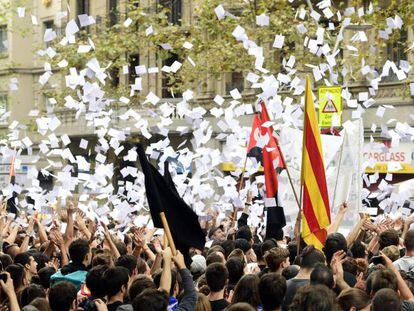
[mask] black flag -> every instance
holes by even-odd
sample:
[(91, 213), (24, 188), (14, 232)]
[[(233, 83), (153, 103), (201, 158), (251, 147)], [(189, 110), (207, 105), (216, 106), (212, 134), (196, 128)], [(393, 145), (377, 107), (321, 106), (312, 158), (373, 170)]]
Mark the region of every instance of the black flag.
[(199, 249), (203, 249), (205, 244), (205, 234), (201, 228), (196, 214), (185, 202), (179, 195), (176, 189), (168, 170), (168, 164), (165, 164), (164, 177), (159, 173), (156, 168), (149, 163), (142, 145), (139, 143), (137, 149), (142, 169), (145, 176), (145, 182), (146, 194), (152, 219), (155, 227), (160, 228), (164, 228), (159, 213), (164, 212), (170, 228), (171, 233), (177, 249), (181, 251), (188, 261), (188, 253), (190, 246)]

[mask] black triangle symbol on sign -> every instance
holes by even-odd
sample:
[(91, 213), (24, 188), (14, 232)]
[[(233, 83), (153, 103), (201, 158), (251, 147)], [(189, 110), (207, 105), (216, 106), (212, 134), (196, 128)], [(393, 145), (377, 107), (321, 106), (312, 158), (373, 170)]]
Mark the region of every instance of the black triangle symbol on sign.
[(331, 100), (333, 99), (328, 99), (328, 100), (323, 110), (323, 113), (337, 113), (338, 111), (333, 101)]

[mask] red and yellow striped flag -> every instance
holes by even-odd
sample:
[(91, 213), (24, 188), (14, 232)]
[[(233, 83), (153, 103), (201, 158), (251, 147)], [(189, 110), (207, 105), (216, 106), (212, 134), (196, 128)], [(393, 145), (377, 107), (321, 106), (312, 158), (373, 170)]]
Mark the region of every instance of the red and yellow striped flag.
[(324, 164), (323, 161), (323, 155), (320, 135), (310, 83), (308, 75), (306, 78), (305, 109), (303, 135), (302, 168), (301, 173), (301, 184), (303, 188), (302, 201), (302, 208), (303, 212), (302, 223), (302, 236), (307, 245), (313, 245), (322, 251), (327, 235), (327, 228), (331, 222), (330, 215), (330, 211)]

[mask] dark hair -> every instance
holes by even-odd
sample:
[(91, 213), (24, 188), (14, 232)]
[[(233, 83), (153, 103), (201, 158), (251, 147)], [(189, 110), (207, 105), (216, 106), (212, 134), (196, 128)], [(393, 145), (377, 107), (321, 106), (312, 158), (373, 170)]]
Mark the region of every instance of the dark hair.
[(24, 268), (26, 264), (30, 265), (30, 259), (31, 255), (30, 255), (26, 252), (25, 252), (17, 254), (14, 258), (14, 263), (17, 264), (21, 264)]
[(115, 264), (115, 266), (120, 266), (125, 268), (129, 270), (129, 276), (132, 276), (132, 274), (137, 268), (137, 259), (135, 256), (131, 255), (121, 255), (117, 260)]
[(112, 255), (108, 253), (99, 253), (95, 255), (92, 260), (92, 266), (104, 265), (111, 266), (112, 266), (113, 262), (112, 259)]
[(74, 264), (81, 264), (85, 260), (85, 258), (90, 251), (89, 243), (87, 240), (81, 239), (77, 239), (71, 243), (69, 247), (69, 252), (70, 258)]
[(389, 288), (383, 288), (378, 291), (373, 298), (371, 308), (371, 310), (376, 311), (402, 310), (401, 309), (401, 302), (396, 292), (396, 291), (393, 290)]
[(213, 263), (223, 263), (223, 259), (217, 252), (213, 252), (208, 255), (206, 259), (206, 265), (208, 266), (212, 264)]
[(414, 249), (414, 230), (408, 230), (404, 239), (404, 244), (407, 252), (408, 251), (413, 251)]
[(106, 294), (106, 285), (104, 281), (103, 276), (105, 272), (108, 268), (108, 266), (103, 265), (99, 265), (90, 269), (87, 274), (85, 279), (85, 283), (87, 287), (90, 291), (91, 292), (91, 296), (95, 298), (101, 298), (105, 296)]
[(278, 247), (277, 241), (274, 239), (266, 239), (261, 245), (261, 250), (262, 256), (264, 256), (266, 252), (275, 247)]
[(242, 302), (237, 303), (233, 304), (224, 310), (228, 311), (256, 311), (257, 309), (252, 307), (250, 304)]
[(241, 249), (244, 253), (248, 252), (251, 248), (251, 244), (245, 239), (236, 239), (235, 242), (235, 248)]
[(169, 297), (165, 291), (160, 291), (156, 289), (146, 289), (142, 293), (133, 299), (132, 305), (134, 311), (167, 311), (168, 306), (169, 302)]
[(284, 277), (275, 273), (268, 273), (263, 275), (260, 279), (259, 286), (259, 294), (262, 304), (264, 311), (273, 310), (280, 307), (283, 301), (287, 288), (286, 281)]
[(228, 259), (225, 265), (228, 271), (229, 284), (233, 285), (233, 286), (237, 284), (237, 282), (241, 279), (244, 274), (244, 265), (243, 261), (236, 257), (231, 257), (233, 258)]
[(0, 261), (2, 265), (3, 269), (3, 270), (7, 268), (7, 266), (8, 266), (13, 263), (13, 260), (10, 255), (6, 254), (0, 254)]
[(323, 251), (326, 257), (326, 260), (328, 264), (329, 265), (335, 252), (342, 250), (346, 253), (348, 250), (346, 239), (341, 233), (333, 233), (328, 235), (326, 239), (325, 246), (323, 247)]
[(138, 275), (136, 279), (134, 280), (130, 286), (129, 291), (129, 299), (132, 300), (144, 291), (144, 290), (149, 289), (156, 289), (156, 287), (153, 281), (149, 277), (142, 275)]
[(40, 297), (41, 298), (45, 298), (46, 296), (45, 289), (44, 291), (43, 287), (37, 284), (30, 284), (30, 285), (23, 289), (20, 295), (20, 303), (21, 307), (23, 307), (29, 304), (36, 298)]
[(392, 245), (398, 246), (399, 244), (399, 236), (397, 231), (393, 229), (389, 229), (380, 233), (378, 242), (379, 246), (380, 251), (381, 250), (386, 247)]
[(310, 275), (310, 284), (312, 285), (316, 285), (320, 284), (321, 285), (325, 285), (329, 288), (333, 288), (334, 286), (334, 279), (332, 270), (323, 264), (317, 264)]
[(358, 272), (358, 265), (357, 261), (353, 258), (351, 257), (347, 257), (343, 263), (343, 270), (349, 273), (355, 275), (353, 276), (357, 276)]
[(229, 273), (225, 265), (221, 263), (213, 263), (207, 267), (205, 275), (206, 275), (206, 278), (207, 284), (212, 292), (218, 292), (222, 290), (225, 286), (228, 280)]
[(225, 240), (220, 244), (224, 250), (225, 253), (224, 254), (226, 259), (227, 259), (229, 255), (235, 248), (235, 244), (234, 240)]
[(113, 241), (117, 249), (121, 256), (128, 254), (127, 253), (127, 248), (124, 242), (117, 239), (114, 239)]
[(364, 244), (359, 240), (355, 240), (350, 249), (353, 258), (365, 258), (366, 256), (366, 248)]
[(289, 258), (289, 252), (287, 249), (283, 248), (276, 247), (271, 249), (264, 255), (264, 258), (268, 267), (271, 272), (275, 272), (279, 269), (281, 264), (288, 258)]
[(51, 260), (50, 257), (43, 253), (37, 251), (30, 254), (33, 256), (33, 257), (37, 264), (37, 270), (39, 270), (47, 266), (45, 265)]
[(50, 288), (48, 296), (49, 304), (52, 311), (70, 311), (73, 301), (77, 299), (77, 292), (76, 287), (71, 283), (66, 281), (62, 281), (55, 284)]
[(325, 263), (325, 259), (324, 255), (320, 250), (316, 249), (313, 245), (309, 245), (303, 249), (301, 256), (301, 261), (300, 265), (302, 268), (306, 268), (310, 269), (314, 267), (317, 263)]
[(244, 239), (248, 241), (251, 241), (252, 239), (252, 233), (249, 226), (246, 225), (242, 226), (241, 226), (236, 233), (235, 239)]
[(389, 288), (395, 291), (397, 291), (398, 287), (397, 282), (397, 278), (395, 274), (392, 270), (388, 269), (382, 269), (374, 271), (368, 278), (367, 281), (367, 288), (366, 288), (368, 293), (372, 293), (374, 294), (383, 288)]
[(108, 298), (112, 297), (117, 294), (121, 290), (122, 286), (128, 287), (127, 286), (127, 285), (129, 281), (129, 276), (128, 269), (127, 269), (123, 267), (110, 267), (104, 272), (103, 277), (103, 282), (105, 285), (106, 293), (108, 296)]
[(362, 309), (366, 307), (370, 304), (370, 299), (369, 295), (365, 292), (359, 289), (355, 288), (350, 288), (345, 290), (344, 290), (338, 295), (337, 300), (337, 301), (342, 309), (343, 310), (349, 310), (353, 307), (357, 309), (358, 310)]
[(254, 274), (250, 274), (242, 277), (239, 281), (235, 287), (233, 296), (232, 303), (245, 302), (256, 308), (260, 305), (261, 302), (259, 292), (259, 286), (260, 280), (258, 276)]
[(291, 265), (283, 269), (281, 275), (287, 280), (294, 278), (298, 273), (300, 269), (297, 265)]
[(52, 275), (56, 273), (56, 272), (55, 268), (51, 267), (42, 267), (38, 272), (39, 284), (45, 289), (51, 288), (50, 287), (50, 279)]
[(330, 311), (337, 310), (335, 298), (335, 294), (329, 288), (324, 285), (309, 285), (300, 287), (295, 295), (289, 308), (290, 311)]
[(18, 291), (21, 286), (23, 286), (23, 282), (25, 277), (25, 271), (22, 265), (12, 264), (11, 264), (4, 270), (8, 272), (9, 272), (11, 278), (12, 278), (15, 291)]

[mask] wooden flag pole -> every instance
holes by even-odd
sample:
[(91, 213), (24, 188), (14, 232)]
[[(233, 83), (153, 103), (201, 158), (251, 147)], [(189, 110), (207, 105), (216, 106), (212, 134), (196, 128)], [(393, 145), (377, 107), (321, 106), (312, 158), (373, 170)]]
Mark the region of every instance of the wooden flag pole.
[(172, 252), (173, 256), (176, 256), (177, 252), (174, 241), (172, 237), (168, 222), (167, 220), (164, 212), (160, 212), (160, 217), (163, 224), (164, 229), (164, 233), (166, 234), (168, 242)]

